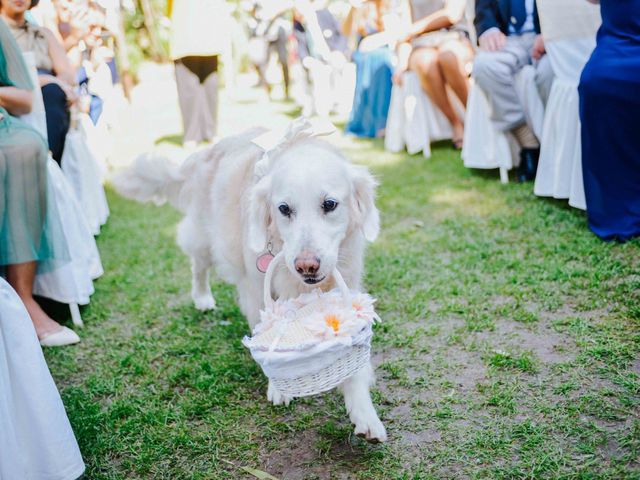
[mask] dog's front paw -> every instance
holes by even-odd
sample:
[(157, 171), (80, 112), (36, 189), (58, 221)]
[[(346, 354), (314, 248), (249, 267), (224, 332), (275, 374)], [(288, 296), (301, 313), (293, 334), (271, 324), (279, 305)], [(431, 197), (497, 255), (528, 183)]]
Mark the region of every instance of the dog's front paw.
[(215, 300), (211, 293), (206, 294), (198, 295), (192, 295), (195, 306), (197, 310), (204, 311), (212, 310), (216, 308)]
[(351, 412), (350, 418), (355, 427), (354, 432), (358, 437), (362, 438), (371, 443), (381, 443), (387, 441), (387, 434), (384, 426), (377, 416), (376, 412), (370, 413), (365, 413)]
[(293, 398), (286, 395), (280, 393), (270, 381), (268, 386), (268, 390), (267, 395), (269, 401), (276, 405), (283, 405), (288, 406)]

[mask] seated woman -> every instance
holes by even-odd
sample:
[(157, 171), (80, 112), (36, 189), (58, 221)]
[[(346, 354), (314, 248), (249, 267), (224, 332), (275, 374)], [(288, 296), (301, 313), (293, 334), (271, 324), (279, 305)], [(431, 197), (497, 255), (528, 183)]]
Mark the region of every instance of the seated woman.
[(397, 30), (393, 29), (399, 25), (399, 19), (390, 8), (388, 0), (368, 0), (358, 6), (353, 6), (344, 22), (343, 31), (347, 37), (355, 37), (358, 45), (351, 58), (356, 65), (356, 85), (352, 109), (349, 121), (346, 127), (346, 132), (362, 137), (380, 137), (384, 135), (391, 96), (393, 68), (391, 47), (396, 44)]
[(468, 90), (468, 73), (465, 66), (472, 61), (473, 51), (464, 17), (466, 0), (409, 0), (408, 12), (412, 23), (407, 27), (409, 32), (401, 41), (398, 47), (398, 65), (394, 74), (394, 82), (400, 84), (404, 73), (409, 69), (417, 73), (423, 89), (450, 122), (453, 130), (453, 143), (456, 148), (462, 148), (464, 129), (463, 123), (453, 107), (447, 90), (448, 86), (464, 106), (467, 102)]
[(31, 108), (31, 81), (20, 52), (5, 24), (0, 19), (0, 193), (0, 266), (9, 284), (15, 289), (28, 311), (42, 346), (65, 345), (78, 342), (79, 338), (73, 331), (60, 325), (49, 317), (33, 298), (32, 290), (36, 271), (49, 271), (65, 263), (69, 258), (58, 214), (47, 188), (47, 149), (45, 141), (39, 133), (13, 116), (28, 113)]
[(30, 51), (34, 53), (39, 74), (39, 80), (45, 106), (49, 147), (55, 160), (59, 163), (62, 157), (66, 135), (70, 127), (69, 104), (76, 100), (74, 89), (76, 82), (76, 75), (63, 46), (49, 29), (36, 26), (26, 21), (25, 12), (30, 8), (36, 6), (39, 0), (0, 0), (0, 14), (9, 26), (13, 35), (22, 51)]

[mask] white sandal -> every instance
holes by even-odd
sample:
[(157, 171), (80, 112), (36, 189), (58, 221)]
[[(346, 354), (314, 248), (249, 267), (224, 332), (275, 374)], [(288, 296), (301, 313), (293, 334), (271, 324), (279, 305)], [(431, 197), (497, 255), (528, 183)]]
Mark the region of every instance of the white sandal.
[(40, 345), (44, 347), (53, 347), (70, 345), (80, 342), (80, 337), (72, 330), (64, 326), (59, 329), (52, 332), (46, 333), (41, 337), (39, 339)]

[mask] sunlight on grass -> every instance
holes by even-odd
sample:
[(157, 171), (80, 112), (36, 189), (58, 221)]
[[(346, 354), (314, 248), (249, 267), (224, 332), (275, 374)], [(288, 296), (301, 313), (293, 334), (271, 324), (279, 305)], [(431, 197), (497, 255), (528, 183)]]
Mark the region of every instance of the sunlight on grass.
[(474, 189), (470, 189), (436, 188), (430, 198), (430, 201), (435, 205), (445, 207), (450, 207), (441, 217), (449, 216), (470, 215), (485, 217), (499, 213), (502, 214), (509, 214), (505, 198), (501, 196), (491, 196)]
[[(140, 205), (108, 192), (112, 215), (97, 239), (105, 269), (89, 305), (82, 310), (85, 326), (79, 346), (45, 351), (87, 464), (86, 479), (246, 479), (248, 475), (236, 467), (247, 465), (283, 479), (416, 480), (443, 478), (594, 478), (611, 480), (638, 478), (640, 383), (639, 286), (640, 240), (623, 245), (601, 243), (586, 228), (584, 214), (557, 202), (534, 198), (531, 184), (500, 184), (496, 176), (467, 170), (448, 142), (434, 145), (432, 158), (384, 152), (382, 140), (357, 140), (337, 133), (329, 138), (355, 162), (369, 165), (380, 182), (377, 201), (383, 225), (379, 239), (367, 249), (364, 287), (379, 300), (375, 306), (383, 321), (376, 326), (372, 350), (378, 380), (372, 396), (391, 439), (387, 445), (371, 446), (354, 437), (341, 396), (336, 392), (294, 401), (289, 407), (275, 407), (266, 402), (266, 380), (240, 341), (250, 330), (236, 303), (234, 288), (214, 279), (211, 286), (219, 308), (205, 314), (194, 309), (190, 297), (190, 263), (174, 242), (180, 214), (170, 206)], [(223, 105), (225, 133), (240, 131), (248, 124), (285, 125), (294, 112), (291, 104), (266, 102), (255, 90), (245, 103)], [(157, 148), (178, 158), (185, 155), (170, 132)]]

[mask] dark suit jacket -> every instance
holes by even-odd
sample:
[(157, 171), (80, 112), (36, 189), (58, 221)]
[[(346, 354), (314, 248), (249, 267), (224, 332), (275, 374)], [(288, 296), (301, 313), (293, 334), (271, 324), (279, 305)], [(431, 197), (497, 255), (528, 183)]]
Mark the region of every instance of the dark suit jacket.
[[(508, 35), (509, 20), (511, 16), (510, 11), (510, 0), (476, 0), (475, 11), (475, 20), (474, 22), (478, 38), (487, 30), (494, 27), (498, 28), (506, 35)], [(534, 1), (534, 24), (536, 32), (540, 34), (540, 24), (537, 10), (537, 6)]]

